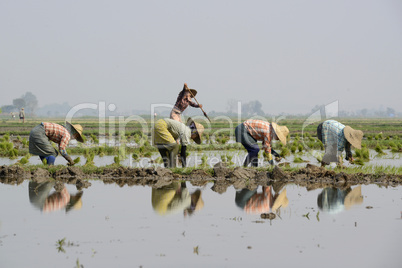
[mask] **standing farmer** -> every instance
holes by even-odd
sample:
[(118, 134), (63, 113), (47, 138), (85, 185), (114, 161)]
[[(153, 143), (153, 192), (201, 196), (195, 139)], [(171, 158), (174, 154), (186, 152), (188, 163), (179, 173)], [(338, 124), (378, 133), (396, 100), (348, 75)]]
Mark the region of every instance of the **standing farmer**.
[(47, 160), (47, 164), (53, 165), (58, 154), (58, 152), (52, 145), (50, 141), (52, 141), (58, 144), (60, 154), (68, 161), (68, 165), (74, 165), (74, 162), (71, 158), (66, 152), (66, 148), (70, 140), (71, 139), (75, 139), (80, 142), (83, 142), (82, 132), (83, 130), (82, 126), (78, 124), (73, 125), (66, 121), (66, 127), (55, 123), (42, 122), (31, 130), (29, 137), (29, 153), (34, 155), (38, 155), (42, 161), (45, 159)]
[(176, 103), (171, 112), (170, 117), (172, 119), (177, 121), (182, 122), (181, 117), (181, 115), (183, 112), (189, 105), (196, 108), (202, 108), (202, 105), (194, 102), (191, 99), (196, 96), (197, 92), (195, 89), (189, 89), (186, 83), (185, 82), (183, 89), (179, 94), (177, 98)]
[(351, 147), (352, 146), (356, 148), (361, 149), (361, 143), (363, 136), (363, 132), (359, 130), (355, 130), (349, 126), (346, 126), (337, 121), (333, 120), (327, 120), (318, 125), (317, 130), (317, 136), (320, 141), (324, 144), (325, 148), (325, 153), (321, 163), (323, 167), (331, 162), (342, 163), (342, 159), (341, 155), (344, 149), (346, 152), (346, 160), (349, 160), (351, 164), (354, 160), (352, 156)]
[(248, 154), (244, 162), (244, 167), (247, 167), (250, 162), (252, 167), (258, 167), (258, 154), (260, 149), (256, 141), (262, 141), (263, 145), (263, 148), (268, 155), (269, 164), (274, 165), (271, 152), (276, 156), (280, 157), (271, 147), (271, 140), (279, 140), (286, 146), (286, 138), (289, 133), (288, 127), (284, 126), (280, 126), (275, 123), (270, 123), (266, 121), (249, 119), (237, 126), (235, 130), (236, 142), (240, 142), (245, 147), (248, 152)]
[(20, 112), (19, 113), (20, 123), (21, 121), (22, 120), (24, 124), (25, 120), (25, 115), (24, 108), (21, 108)]
[(164, 162), (164, 167), (176, 167), (176, 157), (178, 153), (179, 149), (179, 145), (177, 141), (178, 139), (181, 144), (181, 156), (183, 167), (187, 166), (186, 165), (186, 148), (192, 138), (197, 144), (201, 144), (201, 136), (204, 128), (201, 124), (195, 123), (190, 117), (188, 120), (186, 125), (183, 123), (170, 119), (166, 118), (158, 120), (155, 124), (154, 131), (154, 144), (158, 149)]

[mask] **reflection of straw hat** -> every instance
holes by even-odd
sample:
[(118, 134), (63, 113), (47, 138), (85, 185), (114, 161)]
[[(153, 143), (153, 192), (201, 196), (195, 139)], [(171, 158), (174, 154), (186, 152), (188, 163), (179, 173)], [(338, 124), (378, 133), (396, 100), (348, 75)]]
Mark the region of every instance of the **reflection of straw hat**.
[(194, 124), (196, 131), (197, 136), (193, 139), (197, 144), (201, 144), (201, 140), (202, 134), (204, 130), (204, 126), (201, 124), (195, 122), (190, 118), (188, 118), (187, 122), (187, 126), (191, 126), (194, 122)]
[(83, 192), (81, 191), (76, 194), (77, 195), (72, 195), (70, 196), (70, 200), (66, 207), (66, 212), (69, 212), (71, 210), (77, 210), (81, 209), (82, 205), (82, 198)]
[(275, 200), (273, 205), (272, 207), (272, 211), (276, 210), (280, 208), (285, 208), (287, 207), (289, 202), (287, 196), (286, 189), (284, 189)]
[(363, 132), (359, 130), (355, 130), (349, 126), (345, 126), (344, 131), (344, 135), (347, 141), (354, 147), (358, 149), (361, 149), (361, 143), (363, 136)]
[(350, 209), (352, 205), (354, 205), (361, 204), (363, 201), (363, 197), (361, 193), (361, 185), (357, 186), (359, 187), (356, 187), (345, 196), (344, 203), (345, 209)]
[(191, 208), (195, 211), (202, 209), (204, 206), (204, 204), (203, 200), (201, 196), (202, 191), (198, 189), (192, 194), (191, 195)]
[(83, 127), (79, 124), (72, 125), (70, 122), (66, 121), (66, 126), (70, 128), (70, 130), (74, 130), (75, 132), (79, 134), (79, 137), (75, 138), (80, 142), (84, 142), (82, 135), (83, 129)]
[(185, 82), (183, 89), (184, 89), (189, 92), (190, 92), (191, 96), (194, 97), (196, 96), (197, 92), (197, 90), (193, 89), (189, 89), (186, 83)]
[(286, 142), (287, 136), (289, 133), (289, 131), (287, 127), (285, 126), (280, 126), (277, 124), (273, 122), (271, 123), (276, 135), (283, 144), (286, 145)]

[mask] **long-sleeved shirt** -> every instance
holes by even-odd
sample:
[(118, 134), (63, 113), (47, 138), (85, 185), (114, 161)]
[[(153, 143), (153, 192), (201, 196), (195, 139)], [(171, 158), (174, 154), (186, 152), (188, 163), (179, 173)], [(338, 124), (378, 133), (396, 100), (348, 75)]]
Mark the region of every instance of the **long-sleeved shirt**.
[(162, 144), (175, 143), (178, 138), (180, 141), (181, 145), (186, 146), (190, 143), (191, 136), (191, 132), (190, 128), (183, 123), (177, 121), (169, 118), (164, 118), (166, 119), (161, 119), (156, 122), (155, 127), (155, 141), (154, 139), (155, 144)]
[(191, 98), (189, 94), (186, 94), (186, 90), (184, 88), (179, 94), (176, 101), (174, 108), (175, 109), (181, 112), (183, 112), (189, 105), (196, 108), (199, 108), (199, 105), (191, 100)]
[(344, 131), (345, 125), (337, 121), (333, 120), (327, 120), (322, 123), (322, 143), (326, 146), (333, 146), (336, 144), (338, 152), (342, 152), (345, 148), (346, 149), (346, 153), (347, 159), (352, 156), (350, 143), (346, 140), (344, 133)]
[(270, 123), (266, 121), (249, 119), (244, 122), (244, 124), (246, 127), (251, 136), (258, 141), (262, 141), (262, 146), (266, 153), (271, 153), (271, 141), (273, 137), (273, 132), (272, 127)]
[(69, 132), (65, 127), (55, 123), (44, 122), (42, 123), (44, 126), (45, 130), (45, 134), (49, 139), (50, 140), (58, 144), (59, 146), (59, 150), (62, 155), (65, 156), (67, 155), (66, 148), (71, 138), (71, 136)]

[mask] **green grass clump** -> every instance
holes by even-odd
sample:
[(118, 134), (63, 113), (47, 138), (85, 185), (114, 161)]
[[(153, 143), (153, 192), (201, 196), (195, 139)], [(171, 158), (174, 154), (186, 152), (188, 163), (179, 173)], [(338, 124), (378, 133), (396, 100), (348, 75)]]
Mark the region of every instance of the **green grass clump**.
[(361, 149), (355, 149), (355, 153), (354, 156), (355, 159), (354, 164), (356, 161), (363, 162), (368, 162), (370, 160), (369, 151), (365, 145), (363, 145)]
[(295, 157), (293, 161), (295, 163), (304, 163), (305, 161), (300, 157)]
[(303, 148), (304, 149), (302, 144), (299, 144), (298, 146), (298, 150), (299, 152), (303, 152)]
[(207, 162), (208, 158), (206, 154), (202, 154), (204, 155), (201, 157), (201, 166), (202, 168), (206, 168), (207, 166)]
[(353, 165), (354, 164), (362, 166), (364, 165), (364, 160), (360, 158), (356, 159), (353, 161)]
[(78, 157), (74, 159), (74, 163), (77, 164), (81, 161), (80, 157)]
[(19, 162), (21, 165), (24, 165), (28, 163), (30, 161), (25, 157), (24, 157), (20, 159)]
[(382, 149), (381, 145), (378, 143), (377, 144), (375, 148), (375, 150), (378, 154), (382, 155), (385, 154)]
[(121, 160), (120, 156), (115, 156), (114, 158), (114, 162), (116, 165), (120, 165)]
[(94, 166), (94, 158), (95, 154), (92, 152), (90, 153), (86, 156), (87, 161), (86, 159), (85, 167), (86, 166)]
[(292, 154), (294, 154), (296, 152), (297, 148), (297, 144), (293, 144), (290, 149)]
[(285, 157), (290, 155), (290, 152), (288, 148), (284, 146), (282, 149), (281, 154), (280, 152), (281, 157)]

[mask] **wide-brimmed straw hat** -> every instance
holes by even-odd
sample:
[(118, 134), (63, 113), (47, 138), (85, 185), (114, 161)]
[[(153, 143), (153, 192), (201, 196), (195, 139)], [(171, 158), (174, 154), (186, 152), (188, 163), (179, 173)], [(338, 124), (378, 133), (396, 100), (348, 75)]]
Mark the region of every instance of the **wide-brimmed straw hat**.
[(197, 94), (197, 90), (188, 88), (187, 84), (185, 82), (183, 88), (184, 89), (189, 92), (190, 92), (192, 97), (195, 97)]
[(363, 132), (359, 130), (355, 130), (349, 126), (345, 126), (344, 131), (344, 135), (347, 141), (354, 147), (358, 149), (361, 149), (361, 143), (363, 136)]
[(80, 142), (84, 142), (84, 141), (82, 136), (83, 128), (80, 124), (76, 124), (74, 125), (67, 121), (66, 122), (66, 126), (70, 128), (70, 130), (72, 130), (79, 134), (79, 136), (75, 139)]
[(283, 144), (286, 145), (287, 139), (287, 135), (288, 137), (289, 132), (288, 128), (285, 126), (280, 126), (277, 124), (273, 122), (271, 123), (276, 135)]
[(196, 132), (197, 136), (194, 138), (193, 139), (197, 144), (201, 144), (201, 140), (202, 134), (204, 130), (204, 126), (201, 124), (197, 123), (190, 118), (188, 118), (187, 122), (187, 126), (193, 125), (192, 124), (193, 122), (196, 130)]

